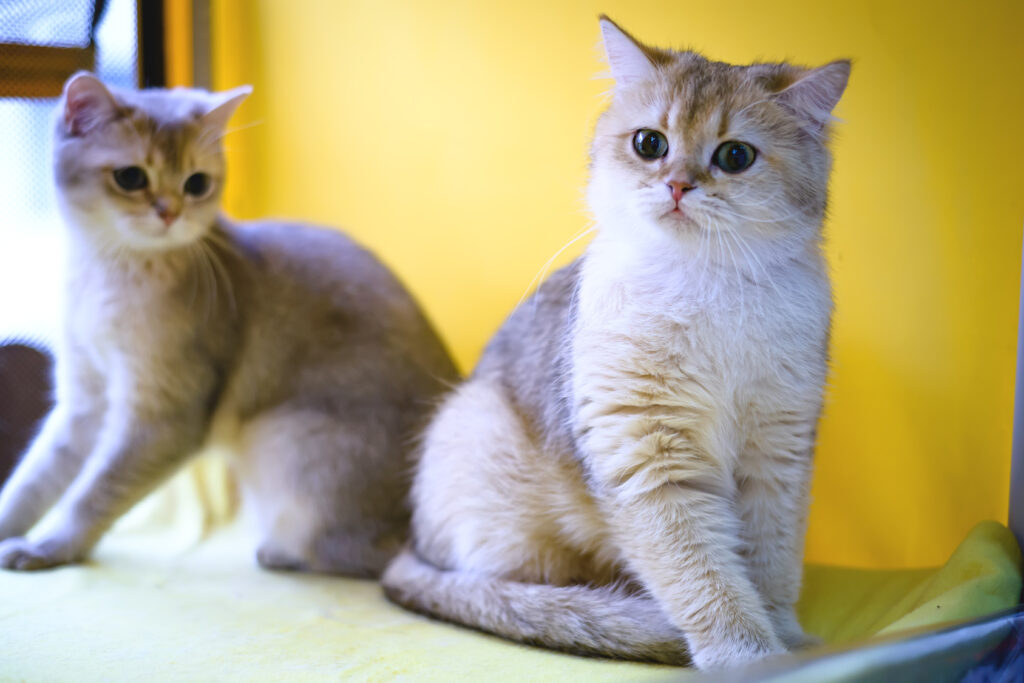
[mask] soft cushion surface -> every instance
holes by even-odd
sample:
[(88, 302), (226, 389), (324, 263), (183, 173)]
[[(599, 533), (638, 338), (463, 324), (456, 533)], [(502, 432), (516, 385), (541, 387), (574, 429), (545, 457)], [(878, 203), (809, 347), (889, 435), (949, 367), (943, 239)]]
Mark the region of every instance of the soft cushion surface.
[[(213, 459), (197, 462), (140, 505), (101, 542), (88, 564), (35, 573), (0, 572), (0, 679), (53, 680), (301, 680), (305, 679), (384, 680), (621, 680), (678, 679), (682, 671), (661, 666), (575, 657), (524, 646), (406, 612), (386, 601), (375, 582), (259, 570), (253, 558), (256, 537), (235, 517), (232, 488), (221, 463)], [(1020, 554), (1012, 535), (995, 521), (978, 524), (942, 568), (890, 572), (808, 566), (800, 612), (805, 628), (831, 642), (845, 642), (873, 635), (983, 615), (1015, 604), (1021, 588)]]

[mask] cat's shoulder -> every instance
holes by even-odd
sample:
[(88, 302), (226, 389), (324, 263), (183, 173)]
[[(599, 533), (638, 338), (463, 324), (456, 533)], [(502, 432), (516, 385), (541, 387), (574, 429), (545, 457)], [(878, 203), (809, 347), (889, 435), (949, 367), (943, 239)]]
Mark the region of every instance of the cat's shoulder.
[(542, 328), (561, 327), (567, 321), (580, 278), (582, 256), (559, 269), (546, 278), (531, 297), (520, 305), (507, 322), (506, 327), (512, 328), (521, 333), (525, 332), (524, 327), (538, 327)]
[(221, 219), (219, 226), (229, 237), (230, 241), (253, 261), (269, 267), (281, 267), (290, 270), (296, 268), (332, 271), (340, 275), (373, 280), (390, 279), (389, 272), (375, 254), (357, 242), (342, 229), (299, 222), (271, 220), (249, 221), (236, 223)]
[(362, 309), (368, 319), (378, 315), (381, 307), (410, 316), (415, 315), (416, 306), (399, 279), (375, 254), (338, 228), (319, 226), (306, 223), (270, 220), (234, 223), (223, 220), (220, 227), (228, 237), (236, 253), (242, 254), (248, 265), (246, 269), (254, 286), (278, 290), (280, 296), (285, 296), (284, 291), (302, 291), (306, 297), (326, 296)]
[(549, 361), (561, 351), (566, 342), (576, 290), (579, 282), (581, 257), (556, 271), (544, 280), (533, 295), (519, 305), (509, 316), (487, 345), (477, 369), (477, 374), (484, 374), (496, 368), (506, 368), (516, 365), (523, 367), (546, 367)]
[(363, 252), (367, 251), (340, 229), (293, 221), (269, 220), (234, 222), (221, 218), (218, 223), (218, 227), (231, 237), (232, 241), (241, 246), (262, 252), (279, 252), (313, 256), (324, 253)]
[(540, 305), (554, 305), (562, 307), (568, 304), (572, 299), (579, 284), (583, 259), (581, 255), (568, 264), (555, 271), (542, 282), (534, 296)]

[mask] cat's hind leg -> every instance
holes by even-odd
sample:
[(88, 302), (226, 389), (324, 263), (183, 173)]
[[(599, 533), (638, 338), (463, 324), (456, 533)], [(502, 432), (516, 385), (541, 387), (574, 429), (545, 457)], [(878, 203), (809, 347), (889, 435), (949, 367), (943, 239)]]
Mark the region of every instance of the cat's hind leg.
[(381, 580), (387, 597), (409, 609), (523, 642), (576, 653), (682, 664), (690, 662), (684, 638), (652, 598), (613, 581), (620, 577), (597, 554), (596, 512), (578, 466), (568, 457), (540, 450), (528, 425), (497, 383), (473, 378), (449, 396), (426, 432), (414, 489), (414, 542), (387, 569)]
[(236, 467), (250, 509), (254, 512), (262, 538), (256, 556), (260, 565), (268, 569), (301, 570), (360, 576), (377, 576), (404, 541), (408, 515), (405, 500), (407, 472), (398, 437), (374, 421), (373, 416), (335, 415), (323, 410), (283, 406), (254, 417), (242, 424)]

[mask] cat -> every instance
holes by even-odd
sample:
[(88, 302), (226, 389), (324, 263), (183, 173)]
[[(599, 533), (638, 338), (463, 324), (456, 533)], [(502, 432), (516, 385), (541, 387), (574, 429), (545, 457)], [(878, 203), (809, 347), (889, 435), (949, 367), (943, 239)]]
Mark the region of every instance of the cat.
[(840, 60), (812, 70), (784, 63), (735, 66), (641, 44), (605, 16), (601, 18), (603, 41), (615, 84), (610, 105), (595, 127), (587, 198), (596, 222), (596, 235), (581, 257), (546, 280), (532, 298), (513, 312), (486, 348), (472, 376), (447, 397), (425, 433), (412, 490), (412, 540), (381, 578), (388, 598), (413, 610), (521, 641), (567, 651), (716, 669), (810, 644), (796, 617), (814, 440), (826, 376), (832, 302), (821, 233), (831, 161), (827, 146), (833, 109), (846, 87), (851, 64)]
[[(375, 576), (401, 547), (408, 532), (408, 458), (418, 432), (458, 374), (446, 348), (410, 294), (376, 258), (339, 231), (273, 222), (234, 224), (218, 213), (226, 171), (221, 140), (229, 118), (251, 89), (247, 86), (218, 94), (197, 89), (132, 90), (109, 87), (85, 71), (68, 79), (56, 120), (55, 173), (58, 200), (67, 228), (66, 309), (56, 355), (56, 404), (0, 495), (0, 567), (31, 570), (81, 561), (118, 517), (207, 444), (224, 444), (261, 534), (256, 560), (264, 567)], [(23, 537), (50, 510), (37, 538)]]

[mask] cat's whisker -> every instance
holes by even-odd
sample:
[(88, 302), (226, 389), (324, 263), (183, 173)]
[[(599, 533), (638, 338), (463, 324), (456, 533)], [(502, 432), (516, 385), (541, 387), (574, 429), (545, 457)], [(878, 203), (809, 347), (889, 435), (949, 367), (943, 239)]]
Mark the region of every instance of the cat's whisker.
[[(715, 232), (720, 238), (728, 254), (730, 264), (732, 271), (739, 280), (746, 278), (750, 272), (747, 266), (749, 262), (744, 252), (735, 232), (723, 224), (719, 217), (712, 218), (715, 225)], [(747, 305), (746, 298), (747, 286), (738, 286), (740, 309), (740, 322), (746, 321)]]
[(775, 277), (773, 276), (772, 271), (764, 261), (764, 256), (758, 253), (753, 245), (748, 244), (737, 235), (737, 240), (740, 241), (748, 252), (752, 261), (757, 264), (763, 277), (771, 287), (774, 295), (774, 301), (790, 309), (791, 305), (788, 297), (784, 296), (782, 291)]
[[(773, 193), (767, 194), (762, 189), (757, 189), (751, 186), (741, 186), (739, 189), (729, 192), (728, 196), (724, 196), (720, 193), (716, 193), (712, 196), (721, 202), (743, 206), (752, 207), (768, 206), (783, 207), (788, 206), (787, 202), (777, 194)], [(746, 201), (753, 198), (752, 202)]]
[(209, 255), (204, 243), (201, 241), (197, 243), (197, 250), (199, 257), (199, 262), (201, 266), (205, 292), (205, 312), (208, 320), (211, 312), (216, 310), (217, 299), (218, 295), (216, 278), (212, 270)]
[(238, 308), (233, 284), (230, 273), (222, 261), (216, 249), (209, 244), (204, 243), (204, 247), (208, 252), (215, 276), (223, 276), (224, 287), (233, 316), (237, 318), (238, 314)]
[(785, 217), (766, 219), (760, 219), (746, 216), (721, 206), (716, 206), (710, 210), (717, 214), (722, 218), (730, 218), (739, 223), (768, 224), (776, 224), (786, 219)]
[(701, 269), (698, 281), (701, 288), (704, 288), (708, 275), (708, 270), (710, 265), (711, 255), (711, 249), (707, 239), (701, 239), (698, 244), (698, 258), (701, 263)]
[[(711, 299), (715, 298), (719, 285), (719, 279), (716, 275), (724, 261), (724, 255), (722, 251), (720, 238), (714, 234), (714, 239), (707, 241), (708, 246), (706, 252), (707, 269), (705, 287), (708, 291)], [(716, 232), (713, 224), (708, 227), (708, 233)]]
[(770, 207), (776, 209), (780, 209), (792, 206), (783, 199), (779, 197), (773, 196), (766, 197), (760, 194), (751, 201), (746, 201), (747, 197), (747, 193), (740, 193), (727, 199), (723, 198), (719, 201), (724, 204), (747, 208), (757, 208)]
[(233, 258), (244, 260), (245, 257), (237, 245), (233, 243), (216, 229), (209, 232), (204, 238), (206, 241), (219, 247), (224, 254)]
[(530, 293), (537, 282), (543, 281), (552, 263), (568, 248), (595, 230), (593, 225), (584, 229), (568, 241), (549, 258), (527, 286), (514, 308), (513, 313), (522, 304)]
[[(774, 216), (769, 219), (761, 219), (741, 214), (730, 208), (724, 203), (716, 203), (707, 210), (712, 211), (726, 217), (732, 218), (739, 223), (746, 223), (768, 225), (781, 225), (790, 219), (795, 217), (801, 213), (798, 209), (794, 209), (784, 214)], [(756, 204), (738, 205), (744, 207), (754, 208), (771, 213), (775, 213), (772, 209), (772, 204), (768, 203)]]
[(780, 226), (784, 227), (787, 220), (793, 216), (793, 214), (767, 219), (758, 219), (743, 215), (723, 207), (717, 207), (713, 210), (722, 218), (729, 218), (740, 224), (744, 223), (762, 226)]
[(199, 248), (194, 244), (189, 244), (187, 247), (191, 263), (193, 264), (191, 282), (191, 291), (188, 308), (192, 312), (198, 292), (200, 288), (198, 275), (196, 265), (197, 261), (200, 257), (197, 253)]
[[(728, 228), (724, 228), (723, 233), (729, 241), (735, 244), (738, 251), (744, 256), (744, 263), (750, 265), (751, 275), (755, 280), (761, 280), (762, 278), (771, 279), (767, 269), (760, 258), (737, 231)], [(760, 310), (762, 305), (761, 287), (754, 287), (753, 290), (756, 296), (757, 309)]]
[(249, 129), (264, 124), (264, 120), (259, 120), (250, 123), (221, 131), (211, 131), (200, 137), (200, 142), (204, 144), (209, 143), (221, 142), (227, 135)]
[(217, 288), (217, 284), (213, 275), (208, 255), (202, 242), (196, 243), (198, 257), (197, 261), (201, 269), (205, 292), (205, 308), (204, 312), (207, 322), (210, 318), (211, 313), (216, 310)]

